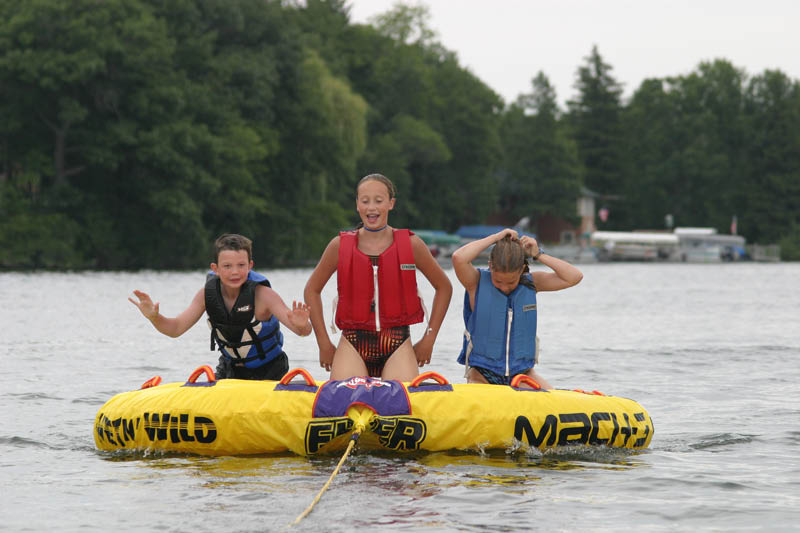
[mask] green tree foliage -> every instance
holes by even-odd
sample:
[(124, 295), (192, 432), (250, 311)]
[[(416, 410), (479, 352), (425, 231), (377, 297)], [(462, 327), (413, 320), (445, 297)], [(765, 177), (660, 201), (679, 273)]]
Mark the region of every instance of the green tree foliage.
[(800, 165), (800, 83), (791, 80), (782, 72), (769, 70), (749, 81), (745, 97), (745, 110), (746, 152), (742, 158), (745, 168), (733, 199), (733, 207), (740, 216), (741, 225), (751, 239), (761, 242), (774, 242), (781, 240), (782, 248), (793, 249), (792, 256), (794, 260), (800, 259)]
[(535, 221), (543, 215), (548, 214), (574, 221), (576, 214), (576, 199), (579, 195), (581, 182), (580, 167), (574, 142), (566, 135), (564, 126), (560, 121), (560, 115), (555, 92), (545, 74), (541, 72), (532, 81), (532, 93), (522, 95), (509, 108), (504, 115), (501, 129), (504, 149), (503, 184), (504, 203), (516, 218), (530, 217)]
[(431, 227), (452, 230), (465, 223), (479, 223), (497, 207), (498, 190), (496, 172), (501, 150), (498, 129), (502, 101), (490, 88), (458, 64), (457, 58), (435, 41), (435, 34), (426, 25), (427, 7), (398, 4), (393, 10), (375, 19), (376, 30), (365, 30), (358, 35), (373, 55), (369, 59), (359, 54), (351, 64), (350, 78), (358, 81), (358, 87), (371, 106), (368, 147), (360, 164), (361, 173), (382, 172), (395, 181), (399, 192), (395, 223), (415, 227)]
[(662, 80), (647, 80), (636, 91), (624, 114), (627, 173), (626, 203), (629, 208), (627, 227), (661, 227), (665, 214), (672, 213), (678, 226), (714, 226), (721, 232), (728, 232), (732, 216), (737, 216), (739, 229), (751, 240), (776, 243), (783, 235), (789, 235), (797, 221), (796, 202), (800, 197), (798, 167), (798, 130), (800, 123), (797, 84), (780, 72), (768, 71), (749, 80), (744, 72), (724, 59), (699, 65), (696, 71), (684, 76)]
[[(313, 236), (296, 229), (282, 241), (270, 237), (286, 229), (298, 209), (343, 218), (335, 197), (332, 206), (325, 203), (325, 189), (340, 189), (342, 176), (351, 176), (365, 141), (365, 103), (350, 91), (346, 80), (336, 79), (305, 45), (292, 11), (275, 2), (244, 0), (229, 2), (97, 2), (40, 0), (29, 3), (3, 3), (2, 55), (0, 66), (5, 114), (10, 117), (1, 130), (4, 162), (3, 185), (19, 193), (27, 188), (31, 209), (60, 213), (80, 229), (71, 236), (63, 233), (54, 239), (75, 238), (66, 248), (76, 249), (87, 267), (194, 267), (208, 261), (209, 241), (223, 231), (237, 231), (255, 237), (259, 251), (273, 262), (296, 258), (307, 238), (316, 244)], [(322, 196), (300, 195), (281, 199), (287, 190), (302, 192), (303, 187), (322, 190)], [(56, 266), (26, 259), (18, 265)], [(309, 158), (297, 144), (313, 147)], [(328, 187), (326, 172), (338, 179)]]
[(502, 108), (502, 101), (499, 96), (471, 73), (460, 67), (452, 54), (442, 54), (440, 49), (433, 47), (429, 53), (429, 60), (435, 67), (434, 83), (436, 90), (433, 97), (436, 104), (432, 121), (441, 133), (453, 155), (448, 164), (437, 173), (431, 172), (426, 182), (418, 184), (417, 194), (420, 204), (428, 215), (427, 227), (442, 227), (453, 231), (463, 224), (474, 224), (483, 223), (488, 215), (497, 210), (500, 193), (498, 171), (502, 156), (502, 146), (499, 131)]
[(597, 192), (604, 194), (619, 194), (624, 188), (623, 180), (622, 131), (621, 114), (622, 110), (621, 97), (622, 87), (611, 74), (612, 67), (603, 60), (595, 45), (589, 56), (585, 58), (585, 64), (578, 68), (575, 86), (578, 92), (577, 98), (568, 102), (569, 113), (568, 117), (572, 136), (576, 142), (579, 156), (585, 169), (584, 185)]
[(436, 33), (427, 25), (427, 21), (430, 17), (429, 9), (423, 4), (404, 4), (398, 2), (393, 8), (385, 13), (377, 15), (371, 20), (372, 24), (378, 28), (381, 33), (399, 44), (414, 44), (424, 46), (435, 45)]
[(743, 148), (742, 122), (744, 73), (726, 61), (719, 60), (711, 63), (702, 63), (695, 73), (674, 80), (672, 91), (675, 98), (680, 126), (677, 137), (679, 154), (676, 159), (678, 172), (675, 176), (676, 187), (672, 197), (676, 224), (687, 226), (706, 226), (727, 227), (734, 213), (731, 207), (730, 195), (736, 188), (741, 179), (739, 175), (741, 152)]
[(281, 198), (282, 206), (271, 219), (268, 230), (262, 240), (274, 242), (275, 246), (270, 255), (280, 262), (303, 260), (320, 253), (331, 236), (330, 228), (341, 228), (347, 225), (346, 204), (354, 205), (352, 192), (357, 161), (366, 146), (366, 121), (367, 105), (362, 97), (352, 92), (347, 82), (332, 75), (315, 51), (307, 50), (296, 74), (297, 78), (290, 91), (282, 94), (278, 103), (281, 134), (280, 138), (281, 152), (275, 162), (278, 173), (271, 190), (274, 195)]
[(741, 86), (742, 74), (726, 62), (701, 64), (698, 71), (686, 76), (664, 80), (647, 80), (638, 88), (623, 115), (626, 153), (624, 213), (628, 216), (623, 222), (627, 228), (645, 227), (660, 228), (667, 213), (673, 214), (676, 226), (724, 226), (731, 216), (727, 191), (732, 190), (738, 178), (736, 159), (741, 148)]
[(577, 94), (562, 116), (545, 74), (534, 77), (532, 91), (508, 106), (436, 40), (425, 5), (399, 4), (367, 25), (351, 24), (346, 0), (103, 0), (0, 0), (0, 268), (195, 268), (209, 262), (211, 240), (225, 231), (253, 237), (258, 267), (314, 261), (337, 230), (355, 225), (354, 188), (360, 176), (379, 171), (395, 181), (399, 195), (392, 223), (398, 227), (455, 229), (462, 224), (481, 223), (498, 210), (517, 217), (549, 214), (571, 219), (580, 184), (602, 193), (619, 195), (608, 229), (656, 228), (670, 212), (678, 225), (712, 225), (724, 231), (735, 214), (747, 239), (778, 243), (797, 251), (800, 174), (800, 92), (797, 82), (774, 70), (751, 78), (724, 59), (705, 63), (687, 75), (645, 81), (623, 105), (620, 86), (595, 47), (576, 73)]
[[(77, 231), (61, 232), (54, 226), (53, 242), (61, 240), (66, 247), (86, 253), (96, 246), (105, 247), (97, 260), (102, 265), (104, 255), (125, 254), (115, 239), (104, 240), (104, 229), (119, 231), (114, 215), (126, 196), (117, 192), (117, 173), (124, 165), (124, 150), (118, 149), (126, 140), (135, 143), (134, 121), (129, 120), (131, 109), (143, 100), (142, 90), (151, 84), (147, 73), (168, 71), (163, 58), (169, 57), (171, 44), (162, 23), (155, 19), (141, 3), (110, 1), (100, 5), (90, 1), (63, 2), (39, 0), (32, 2), (0, 4), (0, 17), (4, 22), (0, 38), (0, 78), (3, 88), (3, 116), (8, 118), (1, 133), (4, 150), (5, 186), (9, 195), (22, 194), (30, 205), (31, 213), (50, 221), (56, 212), (65, 222), (65, 229), (81, 226), (80, 239)], [(37, 261), (36, 244), (44, 237), (18, 233), (34, 226), (21, 224), (14, 228), (22, 242), (30, 242), (34, 248), (17, 247), (19, 262), (35, 266), (56, 266), (47, 261)], [(166, 105), (171, 95), (166, 91), (152, 99)], [(125, 52), (135, 48), (136, 54)]]
[[(682, 152), (679, 143), (680, 139), (686, 139), (688, 132), (680, 131), (680, 125), (674, 114), (676, 100), (665, 87), (668, 83), (659, 79), (644, 80), (623, 112), (623, 122), (626, 171), (624, 194), (625, 208), (621, 210), (625, 217), (616, 229), (633, 229), (640, 227), (655, 229), (664, 227), (664, 215), (669, 214), (678, 215), (681, 206), (676, 203), (681, 194), (677, 189), (682, 170), (679, 160)], [(656, 210), (653, 206), (662, 206)]]

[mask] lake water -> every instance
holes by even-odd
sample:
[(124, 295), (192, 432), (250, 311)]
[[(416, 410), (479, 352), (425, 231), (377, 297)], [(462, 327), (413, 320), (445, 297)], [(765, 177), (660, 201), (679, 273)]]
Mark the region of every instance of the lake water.
[[(600, 448), (526, 454), (433, 453), (402, 456), (355, 452), (310, 515), (291, 531), (349, 531), (355, 528), (438, 531), (677, 531), (797, 531), (800, 527), (800, 263), (759, 264), (670, 264), (583, 264), (584, 281), (574, 289), (539, 295), (541, 351), (539, 372), (558, 388), (593, 389), (638, 400), (654, 419), (655, 433), (650, 449), (635, 453)], [(150, 292), (168, 317), (182, 310), (203, 283), (204, 273), (0, 273), (3, 372), (0, 376), (0, 531), (116, 531), (283, 531), (310, 503), (333, 471), (338, 457), (207, 457), (154, 454), (120, 455), (96, 451), (92, 425), (98, 409), (113, 394), (138, 388), (146, 379), (160, 374), (166, 382), (183, 381), (199, 364), (215, 364), (216, 356), (208, 350), (208, 328), (201, 322), (178, 340), (159, 335), (126, 298), (135, 287)], [(429, 368), (461, 383), (463, 369), (454, 362), (461, 345), (461, 289), (456, 291)], [(314, 337), (300, 338), (288, 332), (286, 346), (292, 367), (303, 366), (318, 380), (328, 379), (318, 363)], [(265, 272), (285, 300), (299, 299), (310, 269)], [(327, 321), (335, 285), (333, 278), (323, 294)], [(414, 325), (411, 336), (417, 341), (424, 328)], [(421, 281), (429, 306), (432, 290)]]

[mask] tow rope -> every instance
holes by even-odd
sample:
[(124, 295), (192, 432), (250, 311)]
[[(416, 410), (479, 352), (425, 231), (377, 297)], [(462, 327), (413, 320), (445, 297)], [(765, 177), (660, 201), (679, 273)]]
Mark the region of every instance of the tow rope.
[(345, 452), (328, 480), (311, 503), (290, 525), (291, 526), (299, 524), (301, 520), (311, 513), (314, 507), (320, 500), (323, 494), (328, 488), (354, 447), (364, 428), (364, 424), (359, 424), (359, 426), (354, 432), (349, 442)]

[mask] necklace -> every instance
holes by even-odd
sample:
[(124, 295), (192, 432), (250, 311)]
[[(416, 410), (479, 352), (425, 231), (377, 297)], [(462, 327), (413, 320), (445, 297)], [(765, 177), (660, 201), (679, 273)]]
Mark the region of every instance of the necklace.
[(385, 226), (376, 229), (372, 229), (365, 226), (362, 228), (370, 232), (378, 232), (384, 230), (387, 226), (388, 225), (383, 225)]

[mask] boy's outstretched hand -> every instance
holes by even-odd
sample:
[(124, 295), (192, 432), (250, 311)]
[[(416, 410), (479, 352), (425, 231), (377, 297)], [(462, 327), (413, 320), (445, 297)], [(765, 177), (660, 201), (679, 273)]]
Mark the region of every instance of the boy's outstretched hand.
[(154, 303), (149, 295), (143, 291), (135, 290), (132, 292), (139, 300), (138, 302), (128, 296), (128, 300), (135, 305), (146, 318), (152, 322), (154, 320), (159, 316), (159, 302)]
[(288, 319), (301, 335), (306, 336), (310, 334), (312, 330), (312, 327), (310, 321), (310, 306), (302, 302), (293, 301), (292, 307), (288, 313)]

